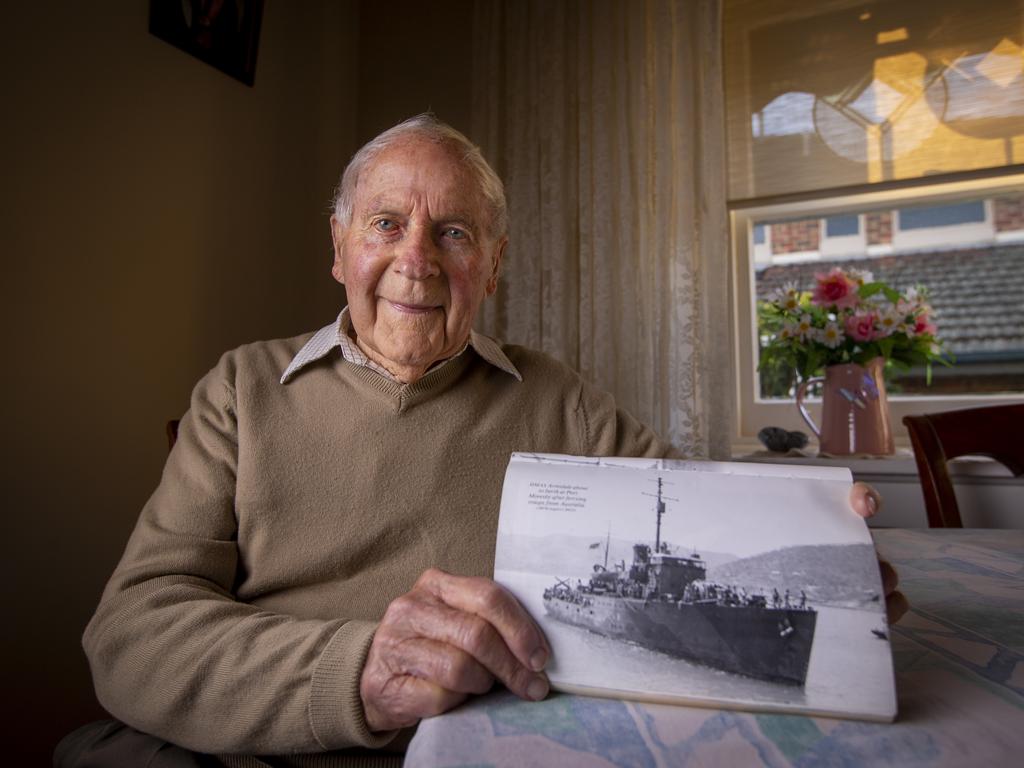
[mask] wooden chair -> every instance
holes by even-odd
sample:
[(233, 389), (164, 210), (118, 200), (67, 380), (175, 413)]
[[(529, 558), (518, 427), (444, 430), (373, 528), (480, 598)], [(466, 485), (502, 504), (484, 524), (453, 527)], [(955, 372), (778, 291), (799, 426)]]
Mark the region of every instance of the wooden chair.
[(947, 460), (966, 455), (979, 455), (992, 458), (1005, 465), (1016, 476), (1024, 475), (1024, 404), (1011, 404), (904, 417), (902, 421), (907, 427), (912, 443), (925, 502), (929, 527), (963, 527), (947, 464)]
[(176, 441), (178, 432), (179, 420), (175, 419), (176, 420), (169, 420), (166, 424), (166, 435), (168, 443), (168, 450), (170, 451), (173, 447)]

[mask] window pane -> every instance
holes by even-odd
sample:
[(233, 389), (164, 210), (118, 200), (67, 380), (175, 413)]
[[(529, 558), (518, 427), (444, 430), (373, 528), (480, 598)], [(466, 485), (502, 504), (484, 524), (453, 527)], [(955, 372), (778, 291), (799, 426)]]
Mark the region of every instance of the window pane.
[(765, 242), (765, 225), (758, 224), (753, 227), (753, 240), (755, 245), (763, 245)]
[(974, 201), (938, 206), (921, 207), (901, 209), (899, 213), (899, 223), (900, 229), (917, 229), (956, 225), (960, 224), (985, 221), (984, 201)]
[[(927, 318), (937, 326), (937, 336), (955, 359), (953, 367), (933, 366), (931, 387), (926, 384), (926, 366), (918, 365), (902, 371), (892, 367), (887, 372), (891, 395), (932, 395), (1024, 392), (1024, 191), (990, 198), (991, 220), (986, 223), (984, 198), (951, 205), (916, 207), (898, 203), (889, 208), (864, 212), (864, 244), (861, 252), (837, 258), (822, 256), (819, 247), (809, 248), (809, 239), (796, 236), (820, 228), (823, 219), (828, 236), (833, 236), (832, 221), (857, 220), (858, 213), (780, 221), (767, 220), (754, 223), (765, 227), (771, 254), (758, 262), (754, 276), (758, 303), (777, 301), (787, 287), (811, 295), (817, 283), (816, 277), (836, 268), (868, 274), (865, 280), (882, 282), (903, 294), (919, 285), (926, 290), (931, 311)], [(759, 375), (761, 397), (791, 397), (796, 378), (792, 367), (763, 365)], [(894, 221), (904, 222), (909, 211), (914, 211), (914, 232), (902, 239)], [(759, 327), (762, 351), (768, 336), (764, 317)]]
[(843, 216), (831, 216), (826, 219), (826, 233), (828, 237), (847, 236), (859, 234), (859, 217), (856, 215), (845, 215)]

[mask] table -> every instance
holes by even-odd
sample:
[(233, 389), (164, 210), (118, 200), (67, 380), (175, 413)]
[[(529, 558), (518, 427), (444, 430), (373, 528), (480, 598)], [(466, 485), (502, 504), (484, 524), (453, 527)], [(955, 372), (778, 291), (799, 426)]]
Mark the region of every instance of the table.
[(539, 703), (522, 702), (503, 689), (473, 700), (455, 711), (422, 722), (405, 756), (408, 768), (444, 766), (705, 766), (997, 766), (1020, 765), (1024, 751), (1024, 530), (873, 529), (877, 550), (896, 565), (912, 610), (891, 630), (900, 714), (892, 725), (791, 715), (762, 714), (638, 703), (556, 694)]

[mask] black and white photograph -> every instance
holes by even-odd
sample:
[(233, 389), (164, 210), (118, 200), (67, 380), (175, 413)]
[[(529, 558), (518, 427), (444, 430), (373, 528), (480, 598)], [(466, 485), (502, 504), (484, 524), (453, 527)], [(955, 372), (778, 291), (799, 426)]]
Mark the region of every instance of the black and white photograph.
[(548, 674), (555, 689), (622, 698), (823, 714), (886, 721), (896, 716), (892, 661), (878, 562), (865, 524), (848, 510), (849, 472), (842, 468), (799, 468), (717, 462), (679, 462), (516, 455), (509, 465), (504, 486), (494, 576), (527, 607), (547, 636), (554, 654)]

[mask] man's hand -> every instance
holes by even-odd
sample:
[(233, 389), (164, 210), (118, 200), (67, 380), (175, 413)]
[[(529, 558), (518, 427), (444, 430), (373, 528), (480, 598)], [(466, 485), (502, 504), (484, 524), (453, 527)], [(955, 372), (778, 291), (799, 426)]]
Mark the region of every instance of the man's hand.
[[(892, 624), (898, 621), (909, 609), (909, 604), (905, 596), (896, 588), (898, 584), (898, 574), (891, 564), (886, 561), (879, 559), (879, 564), (886, 601), (886, 610), (888, 622)], [(850, 504), (854, 511), (865, 518), (872, 517), (881, 507), (881, 498), (877, 491), (868, 484), (861, 482), (855, 482), (851, 490), (850, 497)]]
[(490, 579), (459, 577), (431, 568), (422, 574), (411, 591), (395, 599), (389, 606), (375, 634), (361, 678), (360, 692), (368, 725), (373, 732), (414, 725), (419, 719), (447, 711), (470, 695), (487, 692), (496, 678), (520, 697), (538, 701), (546, 696), (550, 686), (542, 671), (551, 653), (541, 630), (511, 594)]

